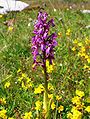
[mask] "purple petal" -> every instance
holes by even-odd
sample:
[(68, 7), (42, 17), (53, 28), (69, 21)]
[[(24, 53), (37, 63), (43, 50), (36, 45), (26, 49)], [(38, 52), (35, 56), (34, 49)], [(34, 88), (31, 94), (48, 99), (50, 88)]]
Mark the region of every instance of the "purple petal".
[(42, 42), (41, 46), (41, 50), (44, 51), (45, 50), (45, 46)]
[(46, 31), (43, 35), (43, 39), (47, 39), (48, 33)]

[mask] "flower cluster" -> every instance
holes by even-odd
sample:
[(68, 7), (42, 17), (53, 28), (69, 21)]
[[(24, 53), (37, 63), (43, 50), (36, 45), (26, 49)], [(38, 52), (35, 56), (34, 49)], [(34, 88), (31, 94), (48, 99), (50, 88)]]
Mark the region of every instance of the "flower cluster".
[(0, 98), (0, 106), (2, 104), (6, 104), (6, 102), (5, 98)]
[(32, 82), (31, 78), (28, 77), (27, 74), (22, 72), (20, 68), (17, 72), (18, 76), (19, 74), (18, 81), (18, 82), (24, 90), (28, 90), (29, 89), (33, 86), (33, 82)]
[(66, 36), (70, 36), (71, 30), (69, 29), (67, 29), (66, 34)]
[(90, 110), (90, 106), (87, 106), (87, 108), (84, 104), (83, 99), (84, 95), (85, 95), (83, 91), (77, 90), (76, 91), (76, 96), (73, 97), (72, 100), (73, 105), (71, 110), (72, 111), (68, 113), (67, 116), (68, 119), (81, 119), (83, 115), (84, 111), (88, 112), (89, 114)]
[[(44, 66), (44, 64), (48, 58), (49, 61), (51, 65), (52, 63), (53, 58), (54, 60), (54, 48), (57, 44), (56, 37), (57, 37), (56, 33), (53, 33), (49, 35), (50, 28), (52, 25), (52, 27), (56, 25), (54, 25), (54, 21), (52, 18), (51, 20), (47, 22), (47, 20), (48, 14), (46, 13), (39, 12), (38, 17), (38, 18), (34, 27), (34, 31), (32, 32), (36, 35), (32, 37), (32, 51), (34, 63), (33, 69), (36, 65), (39, 65), (37, 64)], [(38, 56), (41, 56), (39, 57), (43, 60), (42, 61), (38, 61)]]
[(24, 116), (23, 115), (23, 119), (31, 119), (32, 117), (32, 112), (30, 111), (31, 112), (26, 112)]
[(3, 119), (7, 119), (6, 112), (8, 112), (4, 109), (3, 108), (0, 112), (0, 118)]
[[(53, 110), (57, 109), (58, 113), (60, 113), (64, 110), (64, 106), (62, 105), (59, 106), (59, 104), (57, 108), (57, 106), (54, 102), (53, 100), (51, 104), (51, 109)], [(59, 103), (59, 100), (58, 101)]]
[(90, 106), (87, 106), (85, 110), (86, 111), (89, 113), (90, 113)]
[(36, 88), (35, 88), (34, 92), (35, 94), (39, 94), (43, 92), (44, 90), (44, 88), (42, 84), (41, 84)]
[(54, 71), (54, 67), (55, 63), (54, 65), (53, 61), (51, 65), (47, 59), (46, 61), (46, 65), (47, 71), (48, 73), (52, 73), (53, 69)]
[(83, 114), (82, 115), (83, 106), (84, 108), (84, 103), (81, 102), (83, 95), (84, 97), (84, 92), (77, 90), (76, 91), (76, 97), (75, 95), (72, 99), (72, 102), (74, 106), (72, 108), (70, 113), (68, 113), (67, 117), (70, 119), (81, 119)]
[(36, 107), (35, 108), (35, 109), (40, 111), (42, 105), (42, 101), (41, 103), (39, 100), (35, 102)]
[(11, 82), (6, 82), (4, 86), (4, 88), (9, 88), (11, 84), (9, 83)]
[(90, 61), (90, 51), (89, 53), (90, 47), (90, 41), (87, 37), (85, 40), (81, 41), (80, 41), (77, 39), (76, 38), (73, 42), (74, 46), (72, 49), (72, 51), (77, 52), (78, 58), (79, 56), (82, 60), (83, 62), (84, 60), (84, 64), (83, 69), (87, 70), (85, 69), (90, 70), (90, 65), (89, 67)]

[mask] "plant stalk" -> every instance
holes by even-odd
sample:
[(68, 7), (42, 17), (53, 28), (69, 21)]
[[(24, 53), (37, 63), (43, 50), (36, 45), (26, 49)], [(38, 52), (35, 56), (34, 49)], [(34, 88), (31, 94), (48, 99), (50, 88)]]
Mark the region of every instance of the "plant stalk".
[(48, 109), (48, 74), (46, 70), (46, 68), (44, 69), (45, 81), (44, 86), (45, 90), (44, 95), (44, 108), (46, 113), (46, 117), (44, 118), (48, 119), (48, 112), (49, 114)]
[(45, 78), (44, 87), (45, 88), (44, 95), (44, 101), (43, 105), (45, 112), (45, 119), (49, 119), (49, 115), (48, 104), (48, 100), (49, 102), (48, 97), (48, 74), (46, 64), (46, 51), (43, 52), (43, 58), (44, 56), (43, 60), (44, 68), (43, 66), (44, 74), (44, 80)]

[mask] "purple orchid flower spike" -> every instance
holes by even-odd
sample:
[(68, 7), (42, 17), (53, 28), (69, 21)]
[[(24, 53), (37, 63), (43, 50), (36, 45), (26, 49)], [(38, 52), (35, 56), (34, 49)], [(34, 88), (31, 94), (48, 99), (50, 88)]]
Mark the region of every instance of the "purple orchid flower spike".
[[(54, 55), (54, 49), (57, 44), (56, 37), (57, 39), (57, 37), (56, 33), (49, 34), (50, 28), (50, 27), (54, 27), (55, 26), (54, 21), (52, 18), (50, 21), (47, 21), (48, 15), (49, 14), (45, 13), (39, 12), (38, 15), (37, 20), (34, 26), (34, 32), (33, 30), (34, 36), (32, 38), (32, 48), (33, 60), (34, 60), (33, 64), (33, 68), (35, 69), (37, 65), (41, 65), (43, 69), (44, 75), (44, 90), (45, 88), (44, 93), (44, 98), (43, 105), (45, 112), (46, 110), (45, 118), (48, 118), (49, 117), (48, 112), (49, 112), (48, 108), (49, 110), (48, 105), (49, 105), (48, 102), (49, 102), (48, 95), (48, 83), (49, 77), (48, 72), (49, 74), (52, 70)], [(49, 71), (47, 65), (49, 64), (50, 66)], [(37, 57), (39, 56), (40, 58)]]
[(33, 33), (35, 34), (32, 38), (32, 52), (33, 56), (34, 64), (37, 64), (34, 66), (39, 65), (40, 65), (40, 61), (37, 60), (37, 57), (40, 56), (41, 60), (41, 66), (44, 66), (44, 62), (45, 63), (47, 59), (51, 62), (49, 63), (52, 64), (52, 60), (54, 59), (54, 49), (57, 44), (56, 37), (57, 39), (57, 37), (56, 33), (53, 33), (49, 35), (49, 31), (51, 26), (53, 27), (55, 26), (54, 21), (52, 18), (51, 20), (47, 22), (48, 14), (46, 13), (39, 12), (38, 14), (37, 21), (34, 26), (34, 30)]

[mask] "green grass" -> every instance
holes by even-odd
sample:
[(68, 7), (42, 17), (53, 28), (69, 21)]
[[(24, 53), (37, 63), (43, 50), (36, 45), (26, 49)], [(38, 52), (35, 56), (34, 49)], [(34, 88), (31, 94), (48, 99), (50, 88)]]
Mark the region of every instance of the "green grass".
[[(10, 116), (17, 116), (14, 114), (22, 114), (28, 111), (33, 107), (33, 109), (35, 105), (34, 103), (38, 98), (39, 96), (34, 95), (33, 91), (35, 87), (41, 83), (43, 84), (44, 82), (43, 78), (43, 74), (41, 73), (42, 69), (38, 67), (34, 72), (32, 69), (32, 63), (33, 63), (31, 51), (31, 39), (33, 35), (32, 32), (34, 28), (34, 22), (36, 19), (38, 11), (31, 10), (33, 11), (25, 11), (14, 14), (15, 20), (14, 26), (14, 30), (12, 32), (8, 32), (8, 28), (4, 23), (5, 21), (11, 19), (9, 18), (13, 18), (13, 13), (8, 14), (3, 16), (0, 20), (0, 97), (5, 97), (7, 102), (7, 105), (5, 105), (5, 109), (7, 109), (7, 115)], [(89, 25), (90, 19), (90, 15), (88, 14), (83, 14), (78, 10), (60, 10), (58, 9), (55, 13), (51, 8), (50, 10), (46, 8), (47, 13), (50, 15), (49, 18), (54, 18), (56, 26), (55, 27), (51, 32), (55, 31), (56, 33), (61, 32), (62, 36), (57, 38), (58, 44), (58, 45), (55, 50), (55, 69), (53, 73), (51, 74), (50, 81), (53, 85), (55, 90), (55, 94), (63, 95), (62, 96), (63, 98), (61, 104), (65, 105), (65, 109), (62, 115), (62, 119), (66, 119), (66, 114), (70, 108), (70, 103), (71, 99), (75, 94), (75, 90), (78, 89), (83, 90), (85, 93), (85, 97), (88, 97), (89, 92), (88, 91), (88, 80), (90, 75), (88, 70), (83, 70), (84, 60), (79, 57), (71, 50), (73, 46), (73, 41), (78, 37), (79, 41), (84, 43), (84, 41), (87, 36), (90, 40), (90, 29), (88, 29), (84, 28), (88, 25)], [(18, 78), (17, 70), (21, 69), (23, 73), (26, 73), (32, 80), (34, 84), (33, 88), (29, 90), (26, 91), (22, 89), (21, 84), (17, 84), (19, 76)], [(11, 81), (11, 85), (10, 89), (4, 89), (4, 85), (7, 81)], [(70, 37), (66, 37), (66, 32), (69, 28), (71, 29), (71, 33)], [(34, 113), (33, 119), (35, 119), (35, 114), (32, 108), (33, 115)], [(90, 55), (90, 48), (88, 51), (88, 55)], [(89, 118), (87, 113), (85, 119)], [(62, 22), (58, 20), (62, 17)], [(0, 109), (4, 108), (0, 105)], [(57, 118), (58, 119), (59, 118), (59, 114), (58, 113)], [(42, 95), (40, 99), (41, 101), (42, 97)], [(30, 24), (30, 26), (27, 25)], [(53, 117), (53, 112), (52, 115)]]

